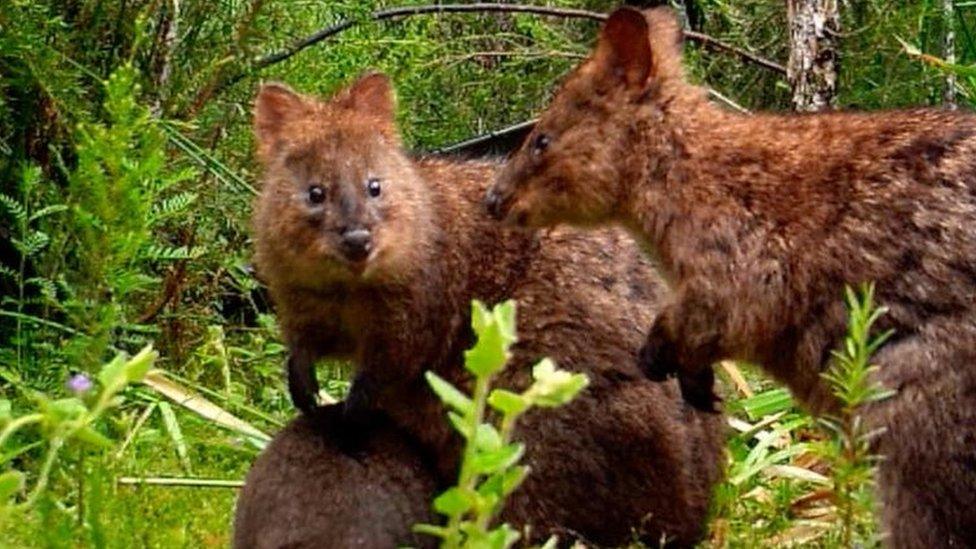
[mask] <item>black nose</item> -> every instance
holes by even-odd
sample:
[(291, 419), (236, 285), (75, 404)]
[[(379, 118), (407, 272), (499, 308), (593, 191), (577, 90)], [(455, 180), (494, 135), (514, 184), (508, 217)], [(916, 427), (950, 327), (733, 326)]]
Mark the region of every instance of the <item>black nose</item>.
[(500, 195), (494, 189), (490, 189), (487, 193), (484, 202), (488, 214), (496, 220), (501, 220), (503, 217), (502, 207), (503, 201)]
[(361, 261), (367, 258), (372, 249), (371, 234), (369, 230), (365, 229), (355, 229), (344, 231), (341, 236), (341, 248), (344, 255), (351, 261)]

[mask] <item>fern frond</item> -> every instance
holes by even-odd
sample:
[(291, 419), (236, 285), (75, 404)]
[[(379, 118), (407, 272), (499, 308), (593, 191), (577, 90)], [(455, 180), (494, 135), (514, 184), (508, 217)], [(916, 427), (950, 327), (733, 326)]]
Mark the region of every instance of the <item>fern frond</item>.
[(28, 213), (26, 208), (16, 199), (6, 194), (0, 193), (0, 202), (10, 213), (18, 223), (22, 224), (28, 221)]

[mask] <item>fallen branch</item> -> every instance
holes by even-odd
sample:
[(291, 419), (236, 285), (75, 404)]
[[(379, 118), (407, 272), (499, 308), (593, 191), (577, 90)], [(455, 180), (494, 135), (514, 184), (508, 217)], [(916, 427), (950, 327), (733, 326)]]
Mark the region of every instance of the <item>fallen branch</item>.
[(229, 488), (240, 488), (244, 486), (244, 481), (238, 480), (205, 479), (201, 478), (181, 478), (159, 477), (135, 478), (137, 477), (121, 477), (116, 480), (121, 485), (149, 485), (162, 486), (185, 487)]
[[(408, 17), (427, 14), (462, 13), (525, 13), (546, 16), (604, 21), (608, 15), (590, 10), (541, 6), (489, 3), (475, 3), (471, 4), (454, 4), (407, 6), (390, 8), (376, 11), (364, 19), (348, 19), (324, 28), (296, 41), (285, 49), (260, 57), (246, 70), (230, 78), (212, 90), (209, 97), (238, 82), (253, 72), (286, 60), (306, 49), (342, 32), (363, 23)], [(730, 53), (762, 67), (785, 75), (787, 70), (784, 66), (740, 48), (699, 32), (685, 30), (684, 35), (686, 39), (699, 43), (706, 48)]]

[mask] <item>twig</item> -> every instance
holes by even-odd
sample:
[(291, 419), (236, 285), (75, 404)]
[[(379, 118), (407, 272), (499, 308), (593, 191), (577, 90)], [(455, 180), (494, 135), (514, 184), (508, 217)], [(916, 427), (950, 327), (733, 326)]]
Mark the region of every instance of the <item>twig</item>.
[(199, 478), (184, 478), (150, 477), (141, 478), (135, 477), (119, 477), (116, 482), (121, 485), (147, 485), (164, 486), (187, 487), (228, 488), (240, 488), (244, 486), (244, 481), (236, 480), (207, 479)]
[[(532, 119), (509, 126), (435, 149), (432, 153), (438, 155), (463, 153), (468, 150), (493, 141), (503, 139), (511, 135), (531, 129), (538, 119)], [(709, 95), (732, 109), (744, 114), (751, 114), (751, 111), (714, 89), (708, 87), (707, 91)]]
[(700, 32), (688, 30), (684, 30), (684, 34), (685, 38), (691, 41), (699, 43), (708, 49), (718, 50), (733, 54), (744, 60), (754, 63), (762, 67), (784, 75), (786, 74), (786, 67), (773, 61), (752, 53), (746, 50), (719, 40)]
[[(488, 3), (474, 3), (472, 4), (456, 4), (405, 6), (375, 11), (363, 20), (348, 19), (324, 28), (296, 41), (285, 49), (260, 57), (247, 69), (209, 90), (207, 96), (210, 97), (235, 84), (255, 71), (286, 60), (306, 49), (344, 31), (368, 21), (372, 22), (428, 14), (459, 13), (490, 13), (494, 12), (515, 13), (527, 13), (546, 16), (583, 19), (602, 21), (606, 19), (606, 14), (587, 10), (541, 6)], [(782, 65), (700, 32), (687, 30), (683, 32), (686, 39), (702, 44), (706, 48), (730, 53), (765, 68), (786, 75), (786, 68)]]
[(713, 98), (733, 109), (743, 114), (751, 114), (750, 110), (740, 105), (720, 92), (712, 88), (707, 88), (707, 93)]
[(452, 144), (443, 147), (435, 150), (432, 154), (452, 154), (461, 152), (466, 149), (500, 138), (529, 129), (536, 123), (537, 119), (533, 119), (523, 122)]

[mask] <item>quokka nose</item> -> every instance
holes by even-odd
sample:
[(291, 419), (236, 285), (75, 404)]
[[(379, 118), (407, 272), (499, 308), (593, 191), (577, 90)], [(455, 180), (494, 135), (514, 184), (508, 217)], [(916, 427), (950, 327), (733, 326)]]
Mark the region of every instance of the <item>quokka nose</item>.
[(502, 217), (502, 201), (501, 197), (494, 189), (490, 189), (487, 193), (484, 202), (485, 207), (489, 215), (496, 220), (500, 220)]
[(343, 253), (349, 260), (356, 261), (361, 261), (367, 258), (372, 248), (371, 235), (370, 231), (365, 229), (357, 229), (353, 230), (348, 230), (342, 233), (341, 238), (341, 248)]

